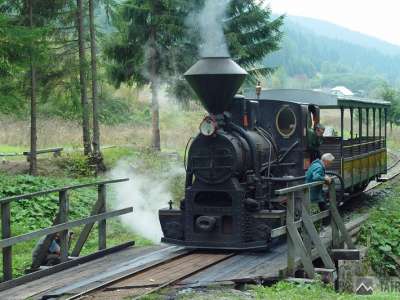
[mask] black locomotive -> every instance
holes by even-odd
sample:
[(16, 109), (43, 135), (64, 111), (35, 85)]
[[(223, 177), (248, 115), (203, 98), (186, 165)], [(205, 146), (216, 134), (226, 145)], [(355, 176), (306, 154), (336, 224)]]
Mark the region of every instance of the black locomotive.
[[(311, 101), (280, 93), (283, 97), (270, 94), (246, 97), (236, 94), (248, 73), (229, 58), (219, 58), (213, 57), (201, 59), (185, 73), (185, 77), (198, 96), (209, 114), (200, 125), (200, 132), (191, 144), (188, 152), (185, 194), (179, 209), (168, 208), (159, 210), (160, 223), (164, 234), (163, 242), (198, 248), (227, 249), (261, 249), (269, 246), (271, 229), (284, 225), (285, 219), (285, 198), (274, 196), (274, 190), (291, 184), (304, 182), (304, 173), (310, 162), (307, 150), (307, 129), (311, 126), (312, 118), (319, 119), (319, 105), (325, 105), (328, 95), (316, 104)], [(341, 184), (344, 193), (362, 185), (386, 170), (386, 164), (382, 166), (382, 154), (374, 153), (377, 162), (371, 175), (350, 184)], [(330, 148), (341, 149), (343, 155), (344, 140), (333, 137), (326, 141)], [(345, 175), (342, 156), (335, 152), (338, 161), (331, 168), (341, 175)], [(381, 144), (386, 154), (386, 144)], [(336, 108), (340, 99), (336, 98)]]

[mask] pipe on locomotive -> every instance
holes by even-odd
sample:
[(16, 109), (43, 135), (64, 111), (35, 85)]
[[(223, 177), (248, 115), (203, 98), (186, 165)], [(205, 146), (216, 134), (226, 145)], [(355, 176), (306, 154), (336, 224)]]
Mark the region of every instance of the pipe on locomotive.
[(259, 178), (260, 176), (260, 170), (261, 168), (257, 157), (257, 153), (256, 146), (254, 142), (249, 135), (244, 129), (230, 121), (227, 125), (232, 130), (236, 132), (245, 139), (249, 146), (250, 150), (253, 167), (253, 169), (255, 173)]

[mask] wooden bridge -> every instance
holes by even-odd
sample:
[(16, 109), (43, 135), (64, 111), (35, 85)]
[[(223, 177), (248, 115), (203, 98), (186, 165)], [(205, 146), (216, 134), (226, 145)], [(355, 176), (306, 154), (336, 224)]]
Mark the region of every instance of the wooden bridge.
[[(277, 194), (287, 197), (287, 206), (286, 225), (272, 230), (271, 234), (274, 240), (269, 250), (261, 252), (250, 252), (229, 254), (221, 258), (217, 257), (221, 253), (215, 253), (216, 259), (210, 258), (210, 252), (193, 253), (198, 256), (205, 255), (209, 261), (209, 265), (205, 262), (201, 268), (189, 258), (179, 266), (179, 272), (170, 272), (166, 266), (169, 262), (194, 252), (181, 247), (164, 245), (138, 248), (128, 244), (112, 249), (107, 253), (101, 251), (91, 258), (78, 264), (72, 262), (83, 258), (66, 262), (65, 233), (68, 228), (83, 224), (91, 224), (95, 221), (103, 222), (107, 217), (115, 216), (132, 211), (132, 207), (113, 212), (103, 212), (100, 208), (105, 199), (104, 189), (106, 184), (120, 182), (121, 180), (97, 183), (99, 190), (99, 198), (92, 212), (93, 216), (77, 221), (68, 222), (65, 218), (66, 188), (46, 192), (59, 192), (61, 224), (19, 237), (7, 237), (9, 231), (5, 230), (0, 245), (3, 250), (3, 258), (9, 264), (3, 266), (5, 272), (9, 272), (10, 247), (19, 241), (32, 237), (53, 234), (61, 231), (63, 235), (63, 258), (65, 262), (53, 267), (54, 271), (39, 271), (17, 279), (6, 281), (0, 284), (0, 299), (55, 299), (61, 297), (71, 299), (76, 299), (92, 291), (101, 291), (105, 295), (112, 292), (112, 299), (122, 299), (124, 295), (137, 295), (138, 287), (142, 294), (151, 292), (167, 285), (173, 285), (177, 287), (190, 287), (205, 286), (216, 283), (264, 282), (294, 276), (297, 270), (303, 270), (308, 278), (313, 278), (316, 273), (323, 273), (334, 282), (337, 277), (337, 260), (359, 259), (359, 251), (355, 249), (351, 237), (351, 232), (366, 220), (365, 216), (356, 219), (345, 225), (337, 209), (334, 185), (330, 186), (329, 195), (330, 209), (311, 215), (309, 193), (311, 188), (322, 185), (323, 182), (299, 185), (275, 191)], [(29, 198), (29, 195), (0, 200), (4, 216), (8, 216), (9, 202)], [(133, 278), (151, 269), (151, 274), (165, 273), (161, 276), (154, 275), (150, 278), (142, 278), (139, 285), (132, 285)], [(319, 233), (314, 223), (328, 217), (331, 221), (331, 227), (321, 227)], [(104, 229), (100, 229), (99, 240), (99, 248), (104, 248)], [(319, 257), (324, 266), (316, 269), (313, 263)], [(119, 294), (110, 286), (118, 282), (118, 290), (125, 291)], [(124, 284), (124, 279), (129, 279), (131, 283)], [(8, 222), (4, 222), (7, 230)], [(281, 239), (286, 237), (286, 242)]]
[[(1, 217), (1, 232), (0, 249), (2, 249), (3, 269), (3, 281), (0, 285), (1, 290), (36, 279), (72, 265), (75, 263), (69, 262), (68, 249), (68, 229), (79, 226), (85, 225), (71, 254), (74, 257), (78, 257), (84, 245), (95, 222), (98, 222), (98, 247), (100, 251), (106, 249), (106, 219), (129, 213), (133, 211), (132, 207), (106, 212), (106, 185), (127, 181), (129, 179), (117, 179), (63, 187), (0, 199)], [(31, 200), (37, 197), (58, 192), (59, 209), (53, 222), (53, 226), (43, 229), (16, 236), (12, 236), (11, 229), (12, 217), (10, 208), (13, 202)], [(38, 249), (38, 254), (32, 262), (31, 271), (38, 270), (56, 233), (59, 233), (60, 239), (60, 259), (62, 264), (53, 268), (32, 273), (14, 280), (13, 281), (12, 266), (13, 257), (12, 252), (12, 247), (19, 243), (41, 237), (46, 236), (43, 242)], [(68, 221), (69, 207), (69, 199), (68, 195), (69, 191), (85, 188), (97, 186), (98, 190), (98, 197), (91, 211), (91, 216), (81, 219), (72, 221)], [(80, 262), (86, 260), (81, 258)]]

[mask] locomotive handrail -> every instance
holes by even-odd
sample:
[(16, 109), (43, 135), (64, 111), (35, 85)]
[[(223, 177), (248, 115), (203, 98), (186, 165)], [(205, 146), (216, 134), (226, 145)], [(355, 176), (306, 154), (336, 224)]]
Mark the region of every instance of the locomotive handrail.
[(378, 139), (370, 142), (360, 143), (349, 145), (343, 146), (344, 149), (350, 148), (354, 147), (363, 146), (376, 143), (379, 142), (385, 141), (385, 139)]
[(283, 195), (298, 191), (302, 191), (308, 188), (316, 187), (324, 184), (324, 181), (318, 181), (316, 182), (307, 183), (303, 184), (294, 186), (281, 189), (275, 191), (275, 194), (279, 195)]

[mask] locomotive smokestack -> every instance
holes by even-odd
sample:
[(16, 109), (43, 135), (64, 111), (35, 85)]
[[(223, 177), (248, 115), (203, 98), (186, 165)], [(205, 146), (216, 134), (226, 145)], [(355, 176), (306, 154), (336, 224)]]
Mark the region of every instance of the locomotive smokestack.
[(200, 99), (201, 102), (207, 111), (211, 114), (220, 114), (230, 109), (233, 101), (234, 96), (242, 84), (247, 74), (247, 72), (238, 65), (229, 57), (208, 57), (201, 59), (190, 68), (184, 75), (187, 80)]

